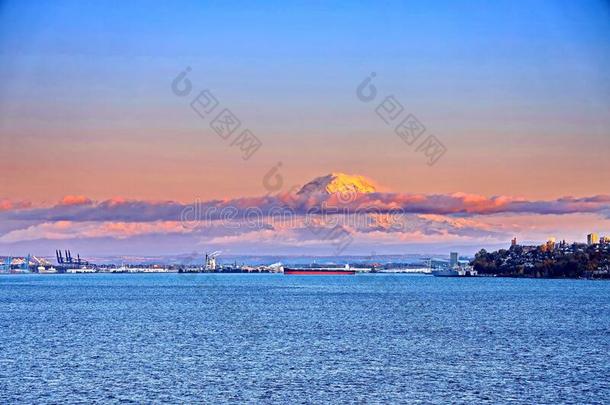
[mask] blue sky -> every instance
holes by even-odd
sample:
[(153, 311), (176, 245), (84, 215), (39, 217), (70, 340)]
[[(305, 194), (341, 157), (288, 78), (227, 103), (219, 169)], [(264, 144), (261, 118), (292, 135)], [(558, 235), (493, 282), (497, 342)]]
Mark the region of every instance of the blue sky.
[[(116, 198), (188, 201), (262, 195), (261, 179), (279, 160), (287, 183), (301, 185), (316, 177), (336, 171), (370, 176), (383, 191), (441, 194), (460, 192), (490, 196), (504, 195), (547, 200), (567, 196), (584, 197), (606, 193), (610, 188), (610, 74), (610, 4), (605, 1), (492, 1), (312, 2), (159, 2), (5, 1), (0, 3), (0, 166), (0, 199), (50, 206), (68, 195), (99, 201)], [(208, 88), (265, 144), (254, 158), (246, 162), (195, 116), (186, 101), (171, 94), (170, 83), (187, 65), (193, 69), (189, 77), (197, 90)], [(433, 168), (396, 136), (374, 113), (375, 106), (363, 104), (355, 96), (355, 88), (370, 72), (377, 72), (375, 84), (382, 96), (393, 95), (447, 146), (448, 152)]]

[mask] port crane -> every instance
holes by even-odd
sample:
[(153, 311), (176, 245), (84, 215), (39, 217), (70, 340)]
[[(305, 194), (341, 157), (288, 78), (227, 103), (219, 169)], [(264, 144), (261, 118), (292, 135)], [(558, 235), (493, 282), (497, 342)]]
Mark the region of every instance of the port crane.
[(64, 250), (65, 258), (61, 250), (56, 250), (56, 256), (57, 264), (61, 266), (68, 268), (78, 268), (82, 266), (85, 266), (90, 264), (88, 261), (81, 259), (78, 253), (76, 259), (72, 257), (70, 250)]
[(20, 269), (25, 272), (29, 272), (30, 268), (30, 264), (31, 256), (29, 253), (25, 259), (24, 257), (24, 262), (21, 264)]
[(6, 272), (9, 273), (11, 269), (12, 259), (13, 258), (9, 256), (4, 262), (0, 269), (2, 272)]
[[(4, 272), (9, 273), (13, 272), (24, 273), (30, 272), (30, 265), (31, 257), (28, 253), (28, 255), (22, 259), (16, 258), (18, 261), (16, 269), (12, 269), (13, 260), (14, 258), (10, 256), (5, 259), (4, 263), (0, 267), (0, 272)], [(21, 263), (18, 262), (21, 261)]]
[(439, 261), (438, 259), (434, 259), (431, 257), (425, 257), (427, 258), (423, 258), (422, 260), (425, 264), (428, 272), (432, 272), (432, 271), (434, 268), (435, 267), (434, 262), (438, 262)]

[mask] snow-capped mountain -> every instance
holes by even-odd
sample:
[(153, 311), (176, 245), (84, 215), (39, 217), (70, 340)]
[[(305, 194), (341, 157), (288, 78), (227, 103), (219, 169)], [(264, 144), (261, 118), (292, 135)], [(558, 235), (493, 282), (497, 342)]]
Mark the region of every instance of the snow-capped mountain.
[(361, 194), (371, 193), (376, 191), (374, 184), (368, 179), (359, 175), (349, 175), (344, 173), (336, 172), (325, 176), (319, 177), (306, 184), (298, 191), (297, 195), (328, 195), (338, 193), (344, 194), (349, 193), (363, 193)]

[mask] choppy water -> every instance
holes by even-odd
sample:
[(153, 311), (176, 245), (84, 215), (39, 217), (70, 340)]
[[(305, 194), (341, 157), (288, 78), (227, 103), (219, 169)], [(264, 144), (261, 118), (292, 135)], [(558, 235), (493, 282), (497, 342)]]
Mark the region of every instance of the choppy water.
[(610, 282), (551, 280), (481, 279), (441, 279), (428, 276), (372, 275), (349, 277), (301, 277), (274, 275), (95, 274), (91, 275), (25, 275), (0, 277), (0, 403), (95, 402), (291, 402), (301, 403), (318, 402), (602, 403), (610, 401)]

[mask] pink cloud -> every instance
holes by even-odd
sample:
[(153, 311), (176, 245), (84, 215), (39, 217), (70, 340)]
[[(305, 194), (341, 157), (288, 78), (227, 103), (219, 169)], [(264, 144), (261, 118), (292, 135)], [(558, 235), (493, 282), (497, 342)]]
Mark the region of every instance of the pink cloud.
[(39, 221), (58, 221), (65, 220), (78, 222), (91, 221), (132, 222), (175, 221), (190, 217), (203, 218), (214, 220), (229, 214), (236, 219), (245, 218), (251, 211), (257, 211), (265, 215), (271, 215), (278, 210), (287, 210), (294, 215), (319, 214), (324, 212), (344, 214), (373, 214), (399, 212), (406, 214), (468, 216), (516, 213), (550, 214), (595, 213), (605, 216), (610, 215), (610, 196), (598, 196), (578, 198), (572, 197), (564, 197), (552, 200), (529, 200), (507, 196), (496, 196), (488, 197), (466, 193), (436, 194), (376, 193), (356, 194), (347, 197), (334, 194), (264, 196), (229, 200), (215, 200), (184, 205), (173, 201), (146, 201), (115, 198), (100, 202), (94, 202), (83, 196), (66, 196), (61, 203), (53, 207), (25, 209), (28, 205), (23, 203), (19, 205), (6, 200), (0, 201), (0, 211), (11, 212), (9, 219)]
[(88, 205), (92, 203), (92, 200), (82, 195), (67, 195), (60, 201), (59, 205), (69, 206), (74, 205)]
[(14, 230), (0, 236), (0, 242), (10, 243), (15, 242), (41, 239), (58, 240), (81, 238), (93, 238), (108, 237), (118, 239), (124, 239), (136, 236), (156, 234), (189, 233), (193, 231), (184, 227), (182, 223), (177, 221), (162, 221), (138, 223), (112, 222), (85, 222), (58, 221), (54, 222), (46, 222), (39, 224), (29, 226), (23, 229)]
[(32, 205), (30, 202), (26, 201), (15, 201), (7, 199), (0, 199), (0, 212), (5, 211), (24, 209), (30, 208)]
[[(377, 192), (367, 184), (349, 188), (351, 182), (334, 184), (341, 190), (335, 193), (328, 192), (324, 177), (322, 183), (309, 185), (310, 192), (288, 193), (245, 198), (215, 200), (185, 204), (172, 201), (153, 201), (133, 200), (117, 197), (98, 202), (81, 195), (67, 195), (57, 205), (33, 207), (29, 204), (0, 199), (0, 224), (8, 224), (0, 237), (1, 243), (14, 243), (22, 241), (100, 238), (120, 240), (129, 239), (190, 238), (190, 243), (245, 246), (263, 243), (280, 246), (324, 246), (332, 243), (325, 239), (326, 231), (339, 226), (361, 244), (394, 244), (423, 242), (505, 241), (514, 235), (520, 238), (537, 237), (546, 231), (555, 233), (557, 220), (542, 220), (550, 218), (560, 218), (564, 228), (577, 223), (579, 218), (597, 218), (599, 224), (607, 223), (610, 212), (610, 196), (568, 197), (546, 200), (536, 200), (507, 196), (486, 196), (465, 193), (427, 194)], [(578, 235), (582, 228), (574, 225), (572, 235)], [(539, 229), (532, 229), (533, 223), (543, 223)]]

